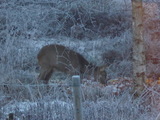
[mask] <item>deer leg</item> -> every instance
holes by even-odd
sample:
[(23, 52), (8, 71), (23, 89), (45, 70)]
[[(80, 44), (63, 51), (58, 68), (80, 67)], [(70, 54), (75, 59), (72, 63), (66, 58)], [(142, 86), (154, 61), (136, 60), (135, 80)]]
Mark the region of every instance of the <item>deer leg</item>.
[(47, 70), (47, 72), (45, 76), (45, 80), (48, 85), (49, 80), (51, 77), (53, 72), (53, 68), (51, 68)]
[(51, 68), (42, 68), (38, 78), (40, 80), (44, 80), (44, 83), (48, 84), (46, 83), (48, 83), (51, 76), (53, 72), (53, 68), (49, 67)]

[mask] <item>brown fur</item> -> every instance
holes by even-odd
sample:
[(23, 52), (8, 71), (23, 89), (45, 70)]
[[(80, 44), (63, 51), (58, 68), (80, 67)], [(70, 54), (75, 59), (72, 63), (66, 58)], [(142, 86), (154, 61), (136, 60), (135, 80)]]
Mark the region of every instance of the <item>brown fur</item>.
[(102, 83), (104, 84), (106, 79), (106, 74), (105, 70), (106, 66), (96, 67), (98, 66), (93, 65), (86, 60), (83, 56), (76, 52), (67, 48), (67, 47), (60, 45), (53, 44), (45, 46), (40, 50), (40, 51), (37, 56), (38, 62), (41, 67), (41, 71), (37, 79), (44, 80), (45, 83), (49, 83), (48, 82), (53, 72), (56, 70), (72, 75), (78, 74), (83, 75), (86, 73), (91, 75), (93, 70), (95, 80), (97, 80)]

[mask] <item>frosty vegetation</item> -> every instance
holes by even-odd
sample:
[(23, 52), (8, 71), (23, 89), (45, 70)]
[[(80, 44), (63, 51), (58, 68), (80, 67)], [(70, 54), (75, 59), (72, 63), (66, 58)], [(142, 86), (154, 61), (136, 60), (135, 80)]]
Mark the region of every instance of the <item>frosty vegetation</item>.
[[(131, 29), (132, 25), (131, 6), (131, 2), (125, 2), (126, 0), (119, 2), (116, 0), (22, 0), (0, 0), (0, 82), (0, 119), (5, 120), (8, 116), (13, 114), (16, 120), (74, 120), (74, 110), (72, 94), (72, 88), (69, 84), (71, 79), (69, 75), (63, 73), (57, 72), (53, 75), (48, 86), (42, 84), (37, 81), (37, 77), (39, 72), (39, 67), (37, 61), (37, 54), (41, 47), (45, 45), (54, 43), (64, 45), (81, 54), (89, 61), (95, 64), (100, 65), (107, 64), (107, 81), (118, 80), (124, 78), (131, 81), (132, 75), (132, 36)], [(148, 91), (144, 91), (145, 95), (135, 100), (130, 92), (131, 87), (125, 87), (124, 91), (117, 92), (117, 88), (114, 84), (110, 85), (102, 85), (95, 81), (83, 79), (82, 82), (82, 98), (83, 114), (84, 120), (159, 120), (157, 116), (160, 114), (160, 99), (159, 86), (155, 85), (149, 88)], [(147, 76), (157, 79), (160, 74), (160, 63), (157, 63), (160, 57), (159, 47), (160, 47), (159, 37), (160, 26), (153, 27), (157, 21), (160, 23), (160, 19), (157, 15), (151, 19), (145, 20), (145, 30), (146, 52), (148, 61), (147, 64)], [(159, 7), (156, 14), (160, 15)], [(146, 18), (148, 17), (146, 13)]]

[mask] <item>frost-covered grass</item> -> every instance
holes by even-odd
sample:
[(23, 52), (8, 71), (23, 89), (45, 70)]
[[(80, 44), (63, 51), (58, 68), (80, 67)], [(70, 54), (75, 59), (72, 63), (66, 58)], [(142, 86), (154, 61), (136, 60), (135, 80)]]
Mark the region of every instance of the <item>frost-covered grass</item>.
[[(4, 2), (0, 3), (0, 70), (0, 119), (5, 119), (9, 113), (14, 113), (15, 119), (34, 120), (38, 119), (41, 120), (73, 120), (74, 116), (74, 112), (72, 96), (72, 88), (68, 84), (70, 80), (70, 76), (60, 73), (55, 73), (51, 78), (49, 87), (40, 83), (36, 80), (39, 72), (36, 56), (42, 46), (55, 43), (63, 45), (82, 54), (87, 60), (98, 65), (107, 64), (110, 66), (106, 69), (108, 79), (113, 79), (121, 77), (132, 77), (132, 44), (130, 3), (124, 1), (116, 3), (115, 1), (109, 0), (80, 0), (68, 1), (54, 0), (50, 1), (44, 0), (39, 0), (33, 3), (33, 0), (24, 0), (23, 2), (16, 0), (12, 0), (7, 2), (4, 0)], [(84, 79), (82, 86), (82, 95), (84, 120), (160, 120), (157, 117), (160, 111), (159, 98), (159, 90), (155, 89), (154, 87), (150, 90), (152, 94), (147, 95), (136, 100), (133, 100), (131, 94), (129, 94), (129, 89), (127, 89), (119, 95), (115, 95), (111, 94), (115, 91), (115, 86), (104, 86), (94, 82), (90, 81), (86, 83)], [(147, 44), (152, 51), (157, 51), (153, 54), (157, 57), (159, 54), (159, 42), (153, 42), (150, 45), (149, 34), (144, 38), (147, 38)], [(159, 64), (148, 63), (149, 71), (159, 72)], [(151, 98), (152, 102), (148, 105), (147, 101)]]
[(73, 113), (72, 115), (73, 109), (73, 105), (62, 101), (54, 101), (52, 102), (17, 102), (19, 103), (15, 102), (14, 104), (5, 106), (4, 108), (1, 108), (1, 113), (2, 113), (6, 114), (0, 119), (5, 119), (6, 117), (9, 113), (13, 113), (15, 117), (15, 119), (26, 120), (37, 120), (35, 119), (44, 120), (72, 120), (73, 118)]
[[(159, 98), (160, 94), (158, 93), (159, 87), (157, 86), (148, 88), (149, 90), (142, 96), (134, 100), (129, 88), (124, 89), (124, 90), (117, 94), (115, 94), (117, 87), (116, 85), (111, 85), (103, 86), (97, 82), (93, 82), (88, 80), (84, 80), (83, 84), (81, 85), (83, 114), (84, 120), (111, 120), (109, 119), (116, 120), (147, 120), (145, 119), (154, 120), (158, 116), (159, 112), (160, 105), (159, 103), (160, 99)], [(1, 104), (0, 114), (1, 119), (5, 119), (9, 114), (13, 114), (16, 119), (33, 120), (38, 119), (42, 119), (42, 120), (46, 119), (51, 120), (49, 119), (62, 120), (73, 120), (74, 116), (74, 106), (72, 92), (72, 87), (67, 84), (66, 81), (58, 81), (49, 85), (49, 87), (45, 86), (46, 85), (38, 84), (37, 86), (27, 85), (18, 86), (18, 84), (13, 87), (9, 88), (11, 90), (7, 97), (3, 95), (5, 94), (1, 94), (1, 100), (0, 98)], [(19, 92), (15, 94), (16, 91), (21, 91)]]
[[(90, 101), (86, 100), (82, 102), (82, 106), (83, 116), (84, 120), (147, 120), (145, 119), (151, 120), (155, 120), (159, 113), (159, 111), (157, 111), (149, 105), (148, 104), (148, 108), (140, 104), (142, 103), (141, 99), (133, 101), (128, 93), (123, 94), (125, 95), (119, 96), (110, 96), (110, 98), (103, 100), (94, 101)], [(2, 107), (1, 107), (0, 111), (1, 115), (1, 119), (5, 119), (8, 115), (12, 113), (16, 119), (20, 119), (29, 120), (27, 119), (33, 120), (37, 119), (46, 120), (73, 120), (74, 118), (74, 109), (73, 102), (66, 102), (58, 100), (54, 100), (50, 101), (47, 102), (43, 100), (40, 100), (36, 102), (20, 102), (12, 101), (12, 103), (10, 103)]]

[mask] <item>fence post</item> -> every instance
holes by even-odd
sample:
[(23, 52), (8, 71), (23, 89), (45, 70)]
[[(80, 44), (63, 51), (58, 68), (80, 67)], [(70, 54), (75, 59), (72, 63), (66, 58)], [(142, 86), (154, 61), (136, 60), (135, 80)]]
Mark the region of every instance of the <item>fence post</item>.
[(82, 112), (82, 103), (81, 105), (82, 100), (81, 96), (80, 83), (80, 76), (76, 75), (74, 76), (72, 76), (72, 80), (73, 90), (74, 106), (74, 108), (75, 120), (82, 120), (83, 119)]

